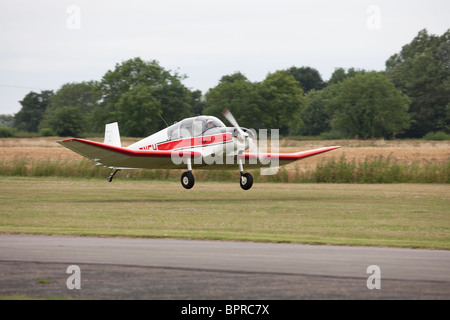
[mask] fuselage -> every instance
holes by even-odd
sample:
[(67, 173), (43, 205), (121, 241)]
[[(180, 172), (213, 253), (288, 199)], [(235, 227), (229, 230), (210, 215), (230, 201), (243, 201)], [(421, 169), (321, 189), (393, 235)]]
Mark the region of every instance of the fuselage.
[[(232, 127), (226, 127), (224, 123), (217, 118), (212, 116), (198, 116), (185, 119), (151, 135), (127, 147), (132, 150), (167, 151), (171, 151), (186, 150), (199, 151), (206, 156), (211, 155), (215, 157), (220, 156), (233, 156), (240, 150), (244, 150), (248, 147), (248, 143), (240, 145), (236, 138), (236, 129)], [(248, 129), (242, 128), (243, 130), (251, 132)]]

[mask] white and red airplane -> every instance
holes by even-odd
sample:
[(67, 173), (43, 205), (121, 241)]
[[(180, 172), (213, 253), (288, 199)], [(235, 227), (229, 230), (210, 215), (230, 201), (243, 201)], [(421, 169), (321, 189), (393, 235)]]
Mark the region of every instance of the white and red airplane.
[[(294, 161), (339, 148), (341, 146), (332, 146), (294, 153), (263, 153), (258, 150), (254, 133), (250, 130), (239, 126), (230, 111), (226, 109), (222, 114), (234, 127), (226, 127), (222, 121), (212, 116), (199, 116), (184, 119), (127, 147), (122, 147), (117, 121), (106, 125), (104, 143), (72, 138), (56, 142), (67, 148), (101, 165), (114, 170), (107, 180), (111, 182), (115, 174), (121, 169), (179, 169), (185, 166), (188, 170), (181, 175), (181, 183), (184, 188), (189, 189), (193, 187), (195, 181), (192, 172), (193, 168), (198, 169), (239, 169), (241, 174), (240, 185), (245, 191), (253, 186), (253, 178), (250, 173), (244, 172), (244, 168), (276, 168)], [(248, 148), (250, 152), (245, 152)]]

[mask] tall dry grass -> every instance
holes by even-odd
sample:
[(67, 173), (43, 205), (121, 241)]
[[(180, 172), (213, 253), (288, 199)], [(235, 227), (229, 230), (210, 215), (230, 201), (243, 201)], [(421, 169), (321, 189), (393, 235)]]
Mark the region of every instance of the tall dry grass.
[[(412, 163), (396, 159), (390, 156), (367, 157), (363, 160), (347, 159), (343, 155), (339, 158), (334, 157), (320, 162), (314, 167), (301, 170), (297, 167), (293, 170), (279, 169), (276, 175), (261, 175), (260, 170), (252, 170), (256, 182), (330, 183), (450, 183), (450, 160), (444, 161), (417, 161)], [(0, 176), (11, 176), (46, 177), (51, 176), (60, 177), (107, 178), (112, 170), (98, 166), (86, 159), (76, 160), (52, 160), (48, 159), (38, 160), (25, 157), (18, 157), (11, 160), (0, 160)], [(117, 179), (135, 179), (178, 180), (183, 170), (168, 170), (164, 169), (146, 170), (125, 170), (116, 175)], [(239, 177), (238, 170), (195, 170), (195, 176), (198, 181), (237, 181)]]

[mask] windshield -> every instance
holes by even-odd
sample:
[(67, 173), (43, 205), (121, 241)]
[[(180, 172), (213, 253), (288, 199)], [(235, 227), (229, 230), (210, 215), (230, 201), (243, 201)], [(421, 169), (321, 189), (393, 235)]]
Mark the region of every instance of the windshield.
[(200, 136), (205, 135), (209, 135), (222, 132), (221, 128), (225, 128), (226, 127), (224, 123), (215, 117), (211, 116), (199, 116), (197, 117), (189, 118), (185, 119), (180, 122), (173, 125), (168, 128), (168, 136), (169, 140), (173, 140)]

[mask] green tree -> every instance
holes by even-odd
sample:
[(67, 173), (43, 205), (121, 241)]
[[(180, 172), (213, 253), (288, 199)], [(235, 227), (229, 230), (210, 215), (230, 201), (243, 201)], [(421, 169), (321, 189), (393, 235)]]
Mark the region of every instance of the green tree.
[(42, 129), (46, 130), (50, 129), (53, 134), (58, 136), (65, 137), (69, 136), (78, 137), (82, 135), (84, 131), (84, 125), (85, 121), (82, 112), (78, 107), (74, 106), (64, 106), (59, 108), (49, 115), (49, 116), (46, 120), (46, 126)]
[(14, 116), (12, 115), (7, 115), (3, 114), (1, 115), (0, 116), (0, 127), (7, 127), (12, 128), (14, 125)]
[(194, 116), (202, 115), (203, 114), (203, 110), (205, 106), (205, 102), (203, 98), (202, 93), (200, 90), (196, 90), (191, 92), (191, 114)]
[(408, 44), (403, 47), (400, 53), (392, 55), (386, 62), (386, 73), (400, 90), (411, 98), (410, 114), (412, 121), (411, 128), (404, 134), (409, 137), (423, 137), (427, 132), (436, 131), (444, 131), (450, 134), (450, 120), (447, 114), (447, 106), (450, 102), (450, 29), (441, 36), (429, 35), (425, 28)]
[[(137, 87), (143, 85), (152, 88), (152, 96), (161, 103), (161, 115), (170, 124), (191, 115), (191, 96), (189, 90), (180, 82), (185, 78), (176, 73), (172, 73), (162, 68), (156, 60), (148, 61), (144, 61), (140, 58), (134, 58), (116, 65), (114, 70), (109, 70), (103, 77), (100, 83), (100, 87), (102, 95), (102, 102), (95, 109), (93, 113), (93, 119), (95, 119), (95, 127), (97, 131), (101, 131), (105, 123), (114, 121), (113, 117), (117, 114), (116, 106), (122, 96)], [(165, 123), (161, 121), (156, 129), (161, 129), (165, 127)], [(152, 119), (153, 123), (156, 123), (157, 119)], [(121, 110), (121, 114), (124, 114), (125, 110)]]
[(32, 92), (28, 93), (20, 103), (22, 106), (21, 110), (15, 114), (14, 119), (15, 127), (20, 130), (31, 132), (38, 132), (38, 127), (43, 118), (46, 109), (49, 104), (51, 98), (53, 94), (53, 91), (46, 90), (48, 91), (41, 91), (41, 93)]
[(212, 115), (217, 117), (222, 118), (222, 111), (226, 108), (230, 109), (240, 126), (251, 128), (261, 128), (261, 112), (258, 106), (259, 98), (255, 89), (255, 84), (251, 83), (245, 76), (240, 73), (235, 73), (235, 74), (223, 76), (216, 87), (209, 90), (206, 94), (206, 99), (205, 106), (203, 110), (204, 114)]
[(90, 113), (97, 104), (101, 98), (101, 94), (98, 82), (94, 81), (88, 81), (90, 82), (70, 83), (66, 83), (51, 97), (50, 102), (48, 107), (48, 111), (54, 110), (64, 106), (75, 106), (80, 108), (81, 112), (85, 114)]
[(120, 131), (124, 136), (139, 137), (147, 136), (157, 131), (160, 126), (162, 121), (160, 117), (162, 112), (161, 107), (161, 103), (154, 97), (154, 93), (152, 88), (143, 84), (136, 86), (121, 96), (115, 107), (115, 111), (112, 116), (120, 125)]
[(331, 124), (333, 129), (343, 132), (351, 136), (358, 136), (362, 138), (369, 138), (394, 137), (409, 127), (410, 123), (410, 119), (408, 114), (409, 98), (396, 88), (390, 79), (382, 74), (375, 72), (357, 74), (335, 85), (335, 94), (327, 107), (329, 115), (332, 117)]
[(329, 114), (327, 111), (327, 106), (331, 97), (333, 96), (332, 89), (331, 91), (332, 86), (329, 86), (319, 91), (311, 90), (306, 96), (306, 106), (301, 115), (304, 125), (301, 132), (304, 135), (308, 135), (313, 136), (318, 135), (324, 132), (327, 132), (331, 130), (330, 123), (331, 119)]
[[(188, 117), (193, 116), (191, 112), (191, 103), (192, 99), (191, 92), (182, 84), (181, 79), (178, 75), (172, 76), (160, 85), (153, 88), (155, 97), (161, 104), (161, 114), (165, 120), (169, 125)], [(158, 129), (162, 129), (167, 126), (162, 121)]]
[(75, 83), (65, 83), (50, 99), (48, 107), (46, 109), (43, 119), (38, 129), (49, 128), (48, 121), (57, 110), (68, 106), (77, 108), (83, 116), (84, 123), (82, 127), (92, 133), (92, 125), (90, 121), (92, 112), (101, 98), (98, 82), (92, 81), (87, 82)]
[(171, 78), (170, 72), (163, 69), (156, 60), (146, 62), (139, 58), (134, 58), (121, 63), (117, 63), (114, 70), (108, 70), (103, 77), (100, 83), (100, 87), (102, 92), (103, 98), (106, 102), (114, 104), (118, 102), (122, 94), (126, 93), (134, 87), (140, 85), (146, 85), (151, 87), (155, 87), (164, 83)]
[(236, 81), (248, 81), (247, 77), (243, 74), (240, 72), (236, 72), (230, 75), (226, 75), (222, 76), (219, 82), (220, 83), (232, 83)]
[(259, 106), (262, 114), (262, 121), (266, 128), (279, 129), (281, 134), (298, 134), (302, 126), (301, 112), (305, 106), (305, 100), (302, 88), (298, 86), (297, 82), (293, 76), (288, 74), (288, 71), (278, 71), (273, 73), (269, 73), (263, 82), (259, 83), (257, 87), (258, 94), (261, 98), (261, 102)]
[(298, 81), (300, 86), (306, 94), (307, 93), (312, 90), (321, 90), (325, 85), (325, 84), (320, 74), (316, 69), (309, 67), (303, 67), (299, 68), (295, 67), (292, 67), (287, 70), (289, 75), (291, 75)]
[(364, 74), (368, 72), (362, 69), (349, 68), (347, 71), (343, 68), (336, 68), (329, 80), (328, 83), (330, 85), (339, 83), (350, 77), (352, 77), (358, 74)]

